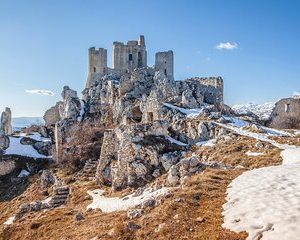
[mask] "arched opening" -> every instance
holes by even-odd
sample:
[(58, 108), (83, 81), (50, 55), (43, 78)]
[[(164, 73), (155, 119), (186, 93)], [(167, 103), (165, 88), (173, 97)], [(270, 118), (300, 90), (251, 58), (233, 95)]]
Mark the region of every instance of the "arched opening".
[(133, 60), (133, 56), (130, 52), (129, 57), (129, 61), (132, 61)]
[(135, 106), (132, 110), (132, 119), (136, 122), (141, 122), (142, 118), (142, 113), (139, 106)]
[(94, 67), (93, 70), (94, 73), (96, 73), (96, 67)]
[(164, 75), (167, 76), (167, 69), (164, 70)]
[(285, 104), (285, 111), (286, 113), (290, 112), (290, 104)]

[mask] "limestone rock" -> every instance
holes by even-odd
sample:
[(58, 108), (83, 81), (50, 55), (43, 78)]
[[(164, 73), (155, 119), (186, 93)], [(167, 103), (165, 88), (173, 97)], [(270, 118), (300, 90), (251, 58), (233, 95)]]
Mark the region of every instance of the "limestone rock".
[(141, 217), (144, 213), (144, 210), (142, 209), (131, 209), (127, 211), (127, 214), (128, 218), (132, 219)]
[(60, 121), (60, 114), (59, 110), (63, 104), (63, 102), (59, 101), (61, 102), (57, 102), (55, 106), (51, 107), (50, 109), (46, 111), (43, 117), (44, 121), (45, 121), (45, 125), (48, 127), (52, 126), (59, 121)]
[(2, 149), (2, 151), (7, 149), (9, 146), (9, 142), (10, 144), (9, 138), (5, 135), (4, 134), (4, 133), (0, 131), (0, 152)]
[(0, 131), (2, 131), (7, 135), (11, 135), (12, 133), (11, 115), (11, 111), (10, 108), (6, 108), (4, 112), (2, 112), (1, 116)]
[(71, 89), (67, 86), (64, 86), (62, 94), (63, 102), (63, 103), (59, 105), (59, 111), (60, 119), (66, 119), (77, 120), (78, 116), (79, 118), (81, 108), (81, 104), (79, 99), (77, 96), (77, 92)]
[(46, 189), (50, 187), (55, 184), (56, 180), (55, 176), (52, 171), (45, 169), (47, 170), (43, 170), (40, 178), (40, 185), (42, 189)]

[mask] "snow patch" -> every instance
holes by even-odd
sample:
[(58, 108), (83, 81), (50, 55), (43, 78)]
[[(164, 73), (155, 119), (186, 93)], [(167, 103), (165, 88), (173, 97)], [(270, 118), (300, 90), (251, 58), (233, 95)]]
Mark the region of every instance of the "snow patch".
[(27, 137), (36, 141), (45, 142), (50, 142), (51, 140), (50, 138), (46, 138), (41, 136), (41, 134), (37, 132), (33, 132), (33, 133), (28, 134), (30, 135), (25, 135), (25, 137)]
[(169, 136), (165, 136), (166, 139), (172, 143), (182, 146), (186, 146), (189, 144), (184, 143), (173, 138)]
[(185, 114), (187, 118), (194, 118), (198, 116), (199, 114), (203, 112), (204, 106), (203, 108), (187, 109), (179, 107), (173, 105), (168, 103), (164, 103), (163, 105), (170, 108), (174, 109), (181, 112), (181, 113)]
[(2, 224), (6, 225), (10, 225), (14, 222), (15, 218), (15, 216), (11, 216), (13, 217), (10, 217)]
[(81, 99), (80, 101), (81, 105), (80, 112), (79, 117), (78, 115), (77, 121), (81, 122), (82, 120), (82, 119), (84, 112), (84, 103)]
[[(282, 165), (257, 169), (245, 172), (237, 178), (232, 181), (227, 190), (227, 201), (223, 206), (224, 223), (222, 226), (233, 231), (238, 232), (247, 231), (249, 235), (247, 239), (250, 240), (262, 239), (266, 240), (285, 239), (294, 240), (299, 239), (300, 233), (300, 174), (299, 170), (300, 166), (290, 165)], [(258, 237), (262, 234), (262, 238)]]
[(9, 137), (10, 141), (9, 147), (5, 150), (5, 155), (17, 155), (34, 158), (51, 158), (44, 155), (40, 154), (30, 145), (24, 145), (20, 143), (21, 138), (13, 137)]
[(87, 193), (92, 196), (93, 200), (91, 204), (87, 206), (87, 209), (96, 209), (98, 208), (107, 213), (117, 211), (125, 211), (138, 205), (143, 203), (144, 201), (161, 196), (167, 195), (170, 191), (169, 188), (164, 187), (157, 190), (150, 188), (145, 189), (143, 193), (139, 196), (135, 196), (135, 193), (134, 193), (122, 198), (114, 197), (107, 197), (103, 196), (103, 195), (105, 191), (97, 189), (92, 191), (88, 191)]
[(227, 189), (227, 201), (223, 206), (224, 223), (222, 226), (233, 231), (237, 232), (248, 231), (248, 240), (255, 240), (259, 239), (266, 240), (285, 239), (294, 240), (299, 239), (300, 233), (299, 227), (300, 221), (300, 147), (277, 143), (275, 140), (268, 139), (269, 133), (253, 133), (233, 126), (217, 123), (216, 124), (236, 132), (236, 133), (270, 143), (282, 150), (281, 155), (283, 159), (283, 165), (267, 167), (248, 171), (233, 180)]
[(216, 139), (209, 139), (211, 140), (197, 142), (196, 145), (197, 146), (204, 146), (211, 147), (215, 146), (216, 142)]
[(231, 126), (232, 125), (239, 128), (246, 126), (250, 125), (249, 124), (249, 123), (236, 117), (232, 117), (222, 116), (224, 119), (231, 122)]
[(18, 178), (26, 177), (30, 175), (30, 174), (27, 170), (23, 169), (23, 171), (22, 169), (18, 176)]
[(248, 156), (257, 156), (264, 155), (264, 154), (259, 152), (255, 152), (247, 151), (245, 154)]

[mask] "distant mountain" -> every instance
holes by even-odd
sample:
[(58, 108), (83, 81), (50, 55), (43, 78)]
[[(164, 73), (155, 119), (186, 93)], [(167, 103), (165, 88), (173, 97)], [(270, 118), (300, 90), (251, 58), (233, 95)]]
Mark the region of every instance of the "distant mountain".
[(12, 125), (15, 131), (21, 128), (27, 127), (33, 124), (41, 125), (44, 124), (44, 121), (42, 117), (15, 117), (17, 118), (12, 118)]
[(273, 108), (274, 110), (275, 104), (274, 102), (267, 102), (269, 103), (260, 104), (250, 103), (242, 105), (236, 105), (232, 106), (232, 108), (235, 112), (237, 114), (247, 114), (252, 113), (256, 115), (262, 120), (267, 120), (270, 118)]

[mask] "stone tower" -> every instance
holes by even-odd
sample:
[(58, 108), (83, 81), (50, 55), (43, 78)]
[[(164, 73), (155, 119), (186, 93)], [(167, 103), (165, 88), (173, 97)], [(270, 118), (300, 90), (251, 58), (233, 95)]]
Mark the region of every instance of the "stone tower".
[(173, 80), (174, 78), (174, 58), (173, 51), (169, 50), (171, 51), (163, 52), (159, 52), (155, 54), (155, 70), (163, 72), (167, 78)]
[(144, 36), (141, 35), (137, 41), (128, 41), (126, 45), (124, 43), (120, 42), (114, 42), (113, 45), (113, 69), (120, 70), (125, 70), (132, 71), (137, 68), (147, 67), (147, 54)]
[(88, 59), (88, 75), (87, 86), (85, 87), (90, 87), (92, 79), (95, 73), (105, 73), (107, 69), (107, 49), (101, 48), (100, 47), (97, 51), (94, 46), (93, 48), (89, 48), (88, 53), (89, 54)]

